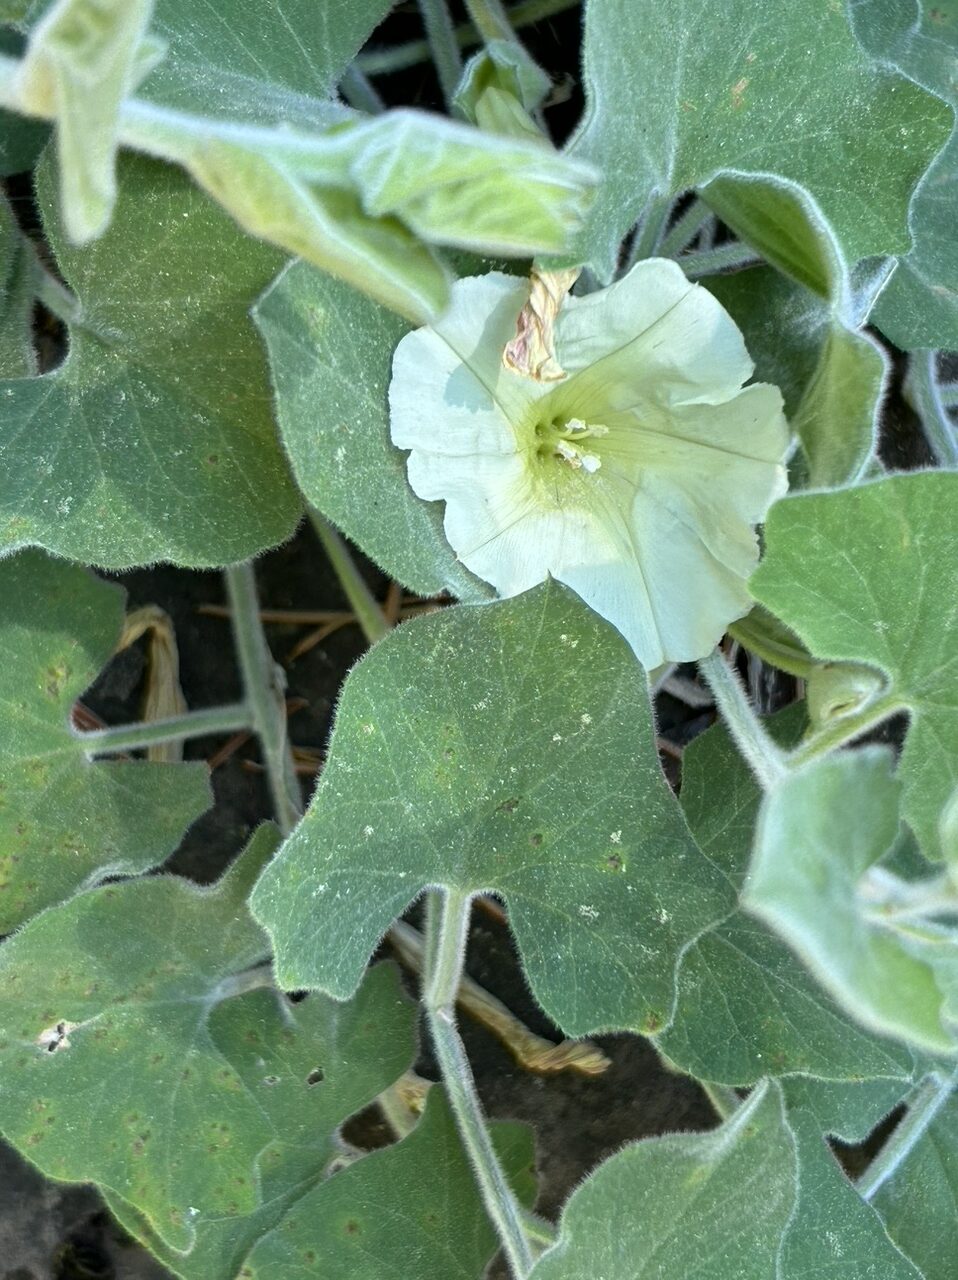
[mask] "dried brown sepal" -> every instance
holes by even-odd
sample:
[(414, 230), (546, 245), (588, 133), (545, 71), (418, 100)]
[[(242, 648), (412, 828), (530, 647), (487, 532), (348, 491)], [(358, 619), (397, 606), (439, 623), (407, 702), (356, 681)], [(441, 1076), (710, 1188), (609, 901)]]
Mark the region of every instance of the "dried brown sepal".
[(555, 323), (566, 296), (580, 273), (580, 267), (556, 272), (539, 272), (533, 269), (530, 279), (530, 298), (518, 315), (515, 337), (507, 344), (503, 354), (503, 364), (515, 372), (539, 382), (558, 381), (567, 377), (555, 354)]

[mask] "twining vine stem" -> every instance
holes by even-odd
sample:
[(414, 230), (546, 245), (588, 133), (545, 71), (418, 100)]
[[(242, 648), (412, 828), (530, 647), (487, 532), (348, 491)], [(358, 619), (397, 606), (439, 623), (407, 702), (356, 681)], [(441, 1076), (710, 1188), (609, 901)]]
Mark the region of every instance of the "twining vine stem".
[(254, 571), (252, 562), (243, 562), (224, 569), (238, 660), (254, 729), (260, 741), (277, 824), (285, 836), (291, 831), (302, 815), (302, 799), (287, 736), (287, 722), (284, 693), (285, 680), (268, 647), (260, 618)]
[(784, 779), (788, 772), (784, 754), (768, 734), (750, 703), (740, 679), (717, 648), (699, 663), (699, 669), (710, 687), (716, 703), (735, 742), (763, 790), (769, 790)]
[(310, 518), (313, 525), (367, 641), (372, 644), (383, 638), (392, 629), (383, 611), (359, 571), (344, 540), (320, 513), (310, 509)]
[(531, 1270), (534, 1257), (523, 1223), (525, 1216), (513, 1195), (492, 1144), (481, 1109), (471, 1068), (456, 1026), (455, 1003), (462, 971), (472, 895), (453, 889), (431, 892), (427, 901), (427, 914), (423, 1001), (440, 1071), (460, 1136), (472, 1164), (487, 1212), (497, 1231), (515, 1279), (524, 1280)]
[(462, 75), (463, 65), (459, 44), (446, 0), (419, 0), (419, 6), (433, 60), (435, 65), (446, 105), (450, 107)]
[(944, 1076), (932, 1072), (919, 1084), (907, 1105), (906, 1113), (872, 1162), (858, 1180), (856, 1185), (859, 1192), (866, 1201), (872, 1199), (882, 1185), (893, 1176), (914, 1149), (952, 1093), (956, 1083), (955, 1075)]
[(76, 734), (88, 756), (142, 749), (167, 742), (215, 734), (233, 733), (252, 727), (252, 712), (247, 702), (197, 710), (173, 717), (110, 727)]

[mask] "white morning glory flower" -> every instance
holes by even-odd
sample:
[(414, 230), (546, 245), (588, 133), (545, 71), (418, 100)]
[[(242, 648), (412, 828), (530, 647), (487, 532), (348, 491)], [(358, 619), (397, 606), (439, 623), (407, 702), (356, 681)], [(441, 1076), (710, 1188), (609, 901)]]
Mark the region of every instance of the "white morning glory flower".
[(445, 500), (445, 533), (462, 563), (507, 598), (554, 576), (621, 631), (646, 669), (704, 656), (752, 603), (745, 584), (759, 557), (754, 527), (787, 487), (783, 460), (789, 440), (780, 391), (767, 383), (742, 387), (754, 370), (739, 330), (724, 308), (705, 289), (688, 282), (675, 262), (652, 259), (638, 263), (623, 279), (602, 291), (565, 300), (555, 325), (555, 381), (539, 381), (504, 366), (502, 357), (529, 294), (528, 282), (498, 273), (458, 281), (449, 308), (437, 323), (406, 335), (396, 349), (389, 393), (392, 440), (409, 455), (408, 476), (413, 491), (424, 500)]

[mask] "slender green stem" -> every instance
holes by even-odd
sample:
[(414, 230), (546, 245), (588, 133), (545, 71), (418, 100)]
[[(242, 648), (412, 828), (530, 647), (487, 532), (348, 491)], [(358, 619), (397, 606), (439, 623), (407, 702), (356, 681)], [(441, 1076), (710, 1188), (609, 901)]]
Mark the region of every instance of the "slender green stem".
[(256, 990), (265, 988), (276, 989), (276, 985), (271, 961), (267, 961), (262, 964), (235, 974), (228, 975), (222, 979), (209, 994), (208, 1001), (212, 1004)]
[(919, 417), (927, 441), (939, 466), (951, 468), (958, 467), (958, 431), (949, 417), (939, 391), (937, 379), (936, 352), (932, 351), (917, 351), (909, 357), (908, 370), (904, 385), (904, 393)]
[(768, 791), (783, 780), (787, 771), (783, 753), (770, 737), (756, 714), (737, 675), (717, 648), (713, 653), (699, 662), (699, 669), (713, 693), (716, 703), (735, 742), (763, 789)]
[(720, 1119), (724, 1122), (739, 1109), (742, 1100), (733, 1089), (725, 1085), (698, 1080), (698, 1084), (706, 1095)]
[(229, 599), (234, 638), (245, 691), (252, 714), (252, 723), (260, 742), (277, 823), (283, 833), (287, 835), (297, 823), (302, 813), (301, 795), (288, 742), (284, 675), (270, 653), (260, 619), (254, 569), (250, 561), (226, 567), (224, 572)]
[(660, 248), (661, 257), (675, 257), (688, 247), (712, 215), (708, 206), (700, 198), (696, 197), (663, 238)]
[(738, 242), (730, 242), (714, 248), (685, 254), (677, 259), (687, 278), (693, 280), (728, 269), (752, 265), (760, 261), (759, 257), (751, 247)]
[(667, 222), (672, 204), (672, 197), (656, 193), (650, 197), (635, 235), (625, 264), (621, 272), (623, 276), (639, 261), (655, 255)]
[(344, 591), (359, 624), (368, 642), (373, 644), (382, 639), (391, 629), (382, 609), (360, 573), (343, 539), (322, 515), (311, 509), (309, 513), (311, 521)]
[(423, 979), (423, 999), (437, 1058), (453, 1114), (470, 1160), (487, 1210), (499, 1236), (514, 1277), (524, 1280), (533, 1266), (533, 1252), (523, 1225), (523, 1214), (509, 1186), (490, 1139), (476, 1091), (470, 1065), (456, 1027), (455, 1004), (462, 969), (470, 911), (470, 894), (451, 889), (444, 891), (440, 910), (430, 911), (427, 920), (426, 969)]
[(894, 1175), (912, 1152), (950, 1096), (955, 1085), (955, 1075), (944, 1077), (933, 1072), (921, 1082), (908, 1104), (906, 1113), (882, 1148), (856, 1184), (864, 1200), (871, 1200), (883, 1184)]
[(241, 703), (198, 710), (169, 718), (108, 727), (100, 730), (76, 733), (85, 753), (90, 756), (143, 749), (166, 742), (217, 734), (230, 734), (252, 727), (252, 714), (248, 704)]
[[(372, 76), (392, 74), (430, 60), (432, 53), (428, 40), (416, 40), (386, 49), (368, 52), (360, 56), (358, 63), (366, 74)], [(577, 6), (581, 0), (525, 0), (509, 10), (509, 17), (513, 30), (517, 31), (534, 23), (556, 15)], [(457, 46), (462, 49), (481, 44), (482, 40), (474, 25), (470, 22), (456, 27), (454, 33)]]
[(446, 0), (419, 0), (419, 6), (426, 32), (429, 45), (447, 107), (451, 105), (462, 75), (463, 63), (460, 50)]
[(385, 104), (377, 91), (355, 61), (348, 67), (339, 84), (340, 92), (350, 106), (357, 110), (373, 115), (379, 115), (386, 110)]
[(946, 384), (939, 384), (938, 389), (939, 394), (942, 404), (947, 408), (953, 408), (958, 407), (958, 383), (948, 383)]
[(81, 318), (82, 306), (78, 298), (63, 284), (51, 274), (37, 257), (35, 264), (32, 284), (35, 297), (44, 307), (58, 319), (69, 326), (76, 325)]
[(836, 749), (860, 736), (883, 721), (907, 708), (899, 698), (889, 695), (877, 699), (857, 713), (831, 722), (804, 740), (786, 759), (788, 767), (792, 769), (800, 767), (809, 761)]
[(496, 40), (518, 43), (513, 26), (501, 0), (465, 0), (465, 6), (474, 26), (484, 42)]

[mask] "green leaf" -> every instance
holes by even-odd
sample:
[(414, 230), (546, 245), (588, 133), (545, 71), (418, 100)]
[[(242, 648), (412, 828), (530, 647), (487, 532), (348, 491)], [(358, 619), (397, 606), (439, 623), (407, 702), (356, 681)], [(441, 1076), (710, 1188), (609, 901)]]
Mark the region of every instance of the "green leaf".
[(702, 197), (737, 234), (804, 289), (794, 290), (761, 268), (710, 282), (710, 286), (741, 324), (761, 376), (781, 381), (791, 422), (803, 448), (807, 484), (811, 487), (834, 487), (860, 478), (873, 454), (888, 365), (881, 346), (858, 330), (869, 303), (856, 289), (834, 232), (809, 194), (795, 183), (766, 175), (750, 178), (725, 174), (702, 188)]
[(8, 377), (27, 377), (35, 372), (36, 363), (32, 340), (34, 258), (20, 233), (10, 207), (4, 198), (0, 197), (0, 373)]
[[(958, 133), (957, 129), (916, 190), (910, 209), (910, 224), (915, 244), (900, 260), (897, 270), (879, 300), (872, 319), (891, 340), (906, 350), (929, 348), (958, 349), (958, 253), (954, 233), (954, 212), (958, 195)], [(858, 0), (849, 8), (855, 33), (872, 56), (891, 64), (950, 104), (958, 108), (958, 85), (954, 71), (958, 48), (958, 12), (949, 0), (920, 3), (916, 0)]]
[(796, 771), (765, 797), (758, 825), (748, 883), (742, 898), (744, 906), (770, 924), (798, 953), (834, 997), (867, 1026), (880, 1033), (900, 1037), (929, 1052), (955, 1053), (955, 1030), (958, 1025), (958, 940), (944, 929), (913, 922), (897, 929), (869, 907), (872, 897), (865, 874), (891, 849), (898, 829), (899, 784), (890, 776), (891, 757), (886, 749), (873, 747), (818, 759)]
[(97, 1182), (136, 1204), (168, 1247), (187, 1251), (207, 1220), (249, 1214), (260, 1201), (253, 1161), (275, 1135), (259, 1099), (266, 1085), (253, 1085), (228, 1059), (213, 1035), (210, 1017), (219, 1002), (235, 992), (229, 979), (262, 961), (268, 952), (266, 940), (244, 907), (251, 880), (276, 845), (272, 829), (261, 828), (240, 860), (213, 889), (203, 890), (175, 877), (157, 877), (94, 889), (37, 917), (0, 948), (0, 1058), (5, 1086), (0, 1097), (0, 1130), (46, 1174), (58, 1179)]
[(0, 672), (0, 704), (4, 709), (4, 731), (0, 753), (0, 934), (9, 932), (40, 910), (67, 897), (86, 884), (109, 876), (143, 871), (163, 861), (175, 849), (185, 829), (212, 803), (206, 765), (123, 761), (90, 764), (70, 726), (71, 707), (112, 654), (123, 626), (123, 592), (77, 567), (62, 564), (34, 551), (0, 560), (0, 638), (5, 656)]
[[(473, 1172), (461, 1146), (442, 1088), (431, 1088), (425, 1112), (415, 1130), (399, 1143), (357, 1161), (306, 1195), (284, 1221), (254, 1247), (242, 1271), (243, 1280), (311, 1280), (319, 1274), (330, 1280), (384, 1280), (386, 1276), (413, 1280), (478, 1280), (499, 1243), (484, 1211)], [(531, 1136), (523, 1126), (501, 1123), (490, 1126), (508, 1177), (528, 1194), (532, 1159)]]
[(954, 515), (958, 501), (958, 474), (929, 472), (894, 476), (855, 489), (827, 494), (800, 494), (783, 499), (771, 510), (765, 528), (766, 556), (749, 584), (754, 595), (796, 632), (812, 652), (822, 659), (870, 663), (887, 677), (889, 702), (909, 711), (910, 725), (899, 769), (904, 789), (903, 815), (918, 836), (927, 857), (940, 857), (939, 818), (958, 781), (958, 702), (955, 697), (958, 662), (958, 618), (950, 605), (958, 596), (958, 558), (955, 554)]
[(599, 1166), (571, 1196), (561, 1218), (559, 1242), (543, 1256), (531, 1272), (531, 1280), (595, 1280), (596, 1276), (648, 1280), (760, 1280), (778, 1275), (777, 1256), (798, 1192), (795, 1144), (784, 1113), (781, 1094), (775, 1084), (762, 1084), (724, 1125), (710, 1133), (674, 1135), (631, 1144)]
[(383, 933), (426, 886), (447, 885), (465, 893), (492, 891), (504, 897), (535, 997), (567, 1034), (580, 1035), (606, 1028), (653, 1030), (665, 1024), (672, 1006), (674, 961), (691, 938), (731, 908), (729, 882), (697, 851), (657, 762), (646, 678), (622, 638), (565, 589), (552, 582), (503, 603), (457, 607), (403, 626), (376, 645), (346, 680), (327, 763), (312, 807), (255, 889), (252, 908), (274, 938), (280, 982), (348, 998)]
[(269, 413), (266, 360), (247, 314), (251, 302), (271, 280), (281, 259), (272, 251), (241, 236), (225, 216), (174, 170), (137, 158), (122, 163), (121, 198), (110, 232), (83, 251), (66, 246), (51, 215), (51, 175), (45, 167), (39, 187), (48, 230), (66, 279), (80, 299), (80, 321), (72, 326), (66, 362), (47, 376), (4, 383), (4, 415), (0, 430), (0, 544), (10, 549), (35, 542), (60, 555), (117, 568), (162, 559), (195, 566), (221, 564), (243, 559), (289, 536), (301, 511)]
[[(739, 911), (701, 935), (683, 954), (678, 977), (678, 995), (673, 1022), (656, 1042), (672, 1062), (696, 1077), (732, 1085), (750, 1085), (763, 1075), (813, 1074), (832, 1080), (888, 1077), (893, 1081), (910, 1080), (914, 1064), (906, 1048), (875, 1036), (858, 1026), (823, 990), (786, 945), (762, 923)], [(692, 832), (703, 851), (739, 886), (745, 877), (762, 793), (723, 725), (717, 725), (690, 743), (683, 756), (682, 803)], [(768, 729), (782, 746), (793, 747), (804, 723), (804, 709), (799, 703), (769, 720)]]
[[(785, 1085), (788, 1120), (796, 1139), (799, 1161), (799, 1197), (794, 1216), (790, 1224), (781, 1254), (781, 1280), (873, 1280), (923, 1280), (920, 1272), (892, 1243), (876, 1210), (864, 1201), (839, 1166), (823, 1135), (830, 1130), (823, 1120), (819, 1095), (824, 1093), (825, 1111), (834, 1110), (836, 1101), (841, 1107), (839, 1114), (860, 1109), (853, 1092), (863, 1086), (822, 1086), (818, 1081), (804, 1080)], [(894, 1096), (886, 1092), (884, 1102)]]
[(388, 573), (420, 595), (430, 596), (447, 590), (464, 599), (485, 599), (490, 590), (459, 563), (443, 532), (441, 504), (424, 503), (413, 495), (407, 483), (404, 455), (390, 443), (387, 395), (393, 352), (410, 326), (398, 316), (303, 262), (290, 265), (254, 308), (254, 317), (267, 345), (276, 397), (276, 416), (296, 481), (309, 502), (338, 526)]
[(351, 0), (346, 6), (339, 0), (219, 0), (215, 3), (198, 4), (193, 0), (157, 0), (153, 29), (169, 42), (169, 54), (143, 85), (142, 94), (150, 100), (190, 112), (258, 123), (268, 119), (302, 127), (315, 127), (323, 117), (323, 100), (333, 93), (342, 74), (377, 25), (386, 17), (396, 0)]
[[(215, 1006), (207, 1024), (211, 1040), (262, 1108), (274, 1136), (257, 1159), (262, 1203), (247, 1216), (212, 1218), (197, 1225), (194, 1247), (185, 1255), (172, 1250), (130, 1203), (107, 1189), (106, 1203), (125, 1227), (144, 1242), (172, 1272), (186, 1280), (234, 1280), (248, 1251), (320, 1182), (337, 1149), (333, 1138), (340, 1124), (394, 1082), (410, 1066), (415, 1054), (415, 1006), (403, 996), (398, 969), (387, 963), (372, 967), (353, 1002), (343, 1005), (316, 994), (291, 1006), (273, 991), (253, 991)], [(201, 1156), (213, 1172), (210, 1155)]]
[(591, 0), (586, 11), (584, 67), (588, 109), (570, 151), (597, 164), (604, 174), (603, 185), (579, 244), (580, 255), (607, 280), (615, 265), (618, 244), (654, 192), (666, 197), (705, 183), (722, 171), (777, 174), (807, 188), (833, 227), (847, 260), (904, 250), (909, 246), (907, 211), (911, 194), (934, 155), (948, 137), (952, 121), (947, 106), (897, 73), (878, 66), (861, 51), (850, 30), (844, 6), (768, 0), (757, 23), (752, 0), (740, 0), (707, 10), (690, 0)]
[(879, 1188), (873, 1202), (893, 1240), (921, 1270), (926, 1280), (953, 1280), (955, 1259), (958, 1255), (958, 1215), (954, 1209), (958, 1198), (958, 1097), (954, 1096), (936, 1117), (925, 1134), (888, 1181)]
[(60, 172), (62, 217), (69, 239), (81, 244), (100, 235), (108, 224), (116, 199), (116, 158), (119, 145), (119, 115), (122, 104), (138, 77), (140, 52), (153, 7), (153, 0), (57, 0), (34, 28), (19, 67), (14, 90), (18, 104), (26, 113), (55, 119)]

